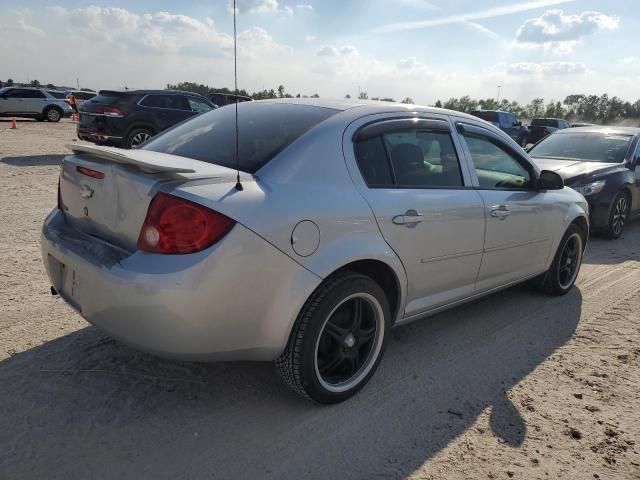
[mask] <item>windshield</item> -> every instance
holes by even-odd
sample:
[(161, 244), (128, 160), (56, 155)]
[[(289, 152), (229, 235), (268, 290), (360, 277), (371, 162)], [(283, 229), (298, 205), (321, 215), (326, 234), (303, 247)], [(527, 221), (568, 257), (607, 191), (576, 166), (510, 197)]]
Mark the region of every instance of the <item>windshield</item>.
[(619, 134), (608, 134), (600, 132), (555, 134), (547, 137), (539, 143), (529, 152), (531, 156), (541, 158), (576, 159), (576, 160), (609, 163), (619, 163), (623, 162), (630, 145), (632, 136)]
[(334, 109), (303, 105), (251, 102), (238, 103), (239, 160), (236, 160), (235, 105), (226, 106), (198, 116), (175, 127), (149, 141), (142, 149), (182, 156), (231, 168), (236, 168), (249, 173), (254, 173), (302, 135), (320, 122), (339, 112)]

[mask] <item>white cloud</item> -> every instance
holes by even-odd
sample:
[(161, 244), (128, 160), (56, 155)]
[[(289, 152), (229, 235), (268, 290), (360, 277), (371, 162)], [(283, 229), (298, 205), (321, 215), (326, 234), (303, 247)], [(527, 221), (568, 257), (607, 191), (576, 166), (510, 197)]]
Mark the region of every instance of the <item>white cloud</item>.
[(621, 62), (628, 65), (631, 64), (639, 63), (640, 61), (640, 57), (635, 57), (631, 56), (633, 57), (626, 57), (621, 59)]
[[(55, 7), (40, 11), (25, 9), (18, 11), (2, 10), (0, 26), (11, 25), (12, 43), (0, 42), (0, 56), (5, 75), (23, 81), (24, 71), (44, 83), (74, 85), (77, 76), (85, 86), (96, 88), (117, 88), (126, 85), (130, 87), (163, 88), (166, 84), (181, 81), (194, 81), (222, 86), (230, 86), (233, 78), (233, 36), (216, 29), (214, 20), (160, 12), (135, 13), (123, 8), (89, 6), (80, 8)], [(268, 71), (276, 61), (288, 63), (293, 49), (289, 46), (278, 42), (268, 31), (254, 26), (238, 32), (239, 71), (242, 82)]]
[(587, 66), (583, 63), (561, 62), (557, 61), (555, 62), (546, 62), (542, 63), (526, 62), (511, 63), (511, 64), (502, 63), (495, 65), (491, 68), (491, 72), (496, 75), (533, 75), (537, 76), (554, 75), (577, 75), (587, 73)]
[(326, 45), (316, 52), (316, 55), (322, 57), (335, 57), (344, 56), (357, 55), (358, 53), (357, 49), (351, 45), (347, 45), (340, 47), (335, 47), (331, 45)]
[(532, 10), (539, 8), (573, 2), (575, 0), (534, 0), (508, 5), (472, 12), (436, 18), (432, 18), (427, 20), (395, 23), (385, 25), (375, 30), (378, 33), (388, 33), (400, 31), (419, 29), (464, 22), (475, 20), (492, 18)]
[(296, 6), (295, 4), (295, 9), (301, 12), (308, 12), (313, 11), (313, 6), (309, 4), (297, 4)]
[(312, 42), (316, 40), (317, 38), (316, 36), (312, 35), (309, 35), (305, 36), (305, 42)]
[(595, 34), (601, 31), (607, 31), (616, 30), (619, 25), (619, 17), (591, 11), (585, 12), (578, 15), (565, 15), (562, 10), (556, 9), (547, 11), (539, 17), (528, 20), (517, 30), (515, 44), (538, 46), (543, 46), (565, 52), (571, 51), (576, 44), (581, 38)]
[[(236, 0), (236, 8), (239, 13), (259, 13), (274, 12), (278, 10), (279, 5), (278, 0)], [(228, 10), (233, 13), (233, 0), (228, 0)]]

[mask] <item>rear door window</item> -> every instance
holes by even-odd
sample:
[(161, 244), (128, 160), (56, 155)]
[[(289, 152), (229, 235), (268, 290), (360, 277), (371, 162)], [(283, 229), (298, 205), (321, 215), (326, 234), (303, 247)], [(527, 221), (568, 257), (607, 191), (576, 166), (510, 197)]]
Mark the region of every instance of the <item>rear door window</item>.
[(356, 142), (355, 149), (358, 166), (367, 185), (371, 187), (408, 188), (448, 188), (463, 187), (463, 182), (459, 161), (450, 135), (448, 131), (413, 129), (409, 128), (382, 132), (377, 136)]
[(321, 122), (338, 113), (335, 109), (305, 105), (284, 104), (253, 102), (238, 103), (238, 158), (236, 162), (236, 108), (220, 108), (195, 117), (151, 139), (142, 149), (182, 156), (231, 168), (239, 167), (243, 172), (254, 173), (302, 135)]
[(146, 107), (179, 110), (191, 110), (183, 96), (179, 95), (149, 94), (139, 103)]

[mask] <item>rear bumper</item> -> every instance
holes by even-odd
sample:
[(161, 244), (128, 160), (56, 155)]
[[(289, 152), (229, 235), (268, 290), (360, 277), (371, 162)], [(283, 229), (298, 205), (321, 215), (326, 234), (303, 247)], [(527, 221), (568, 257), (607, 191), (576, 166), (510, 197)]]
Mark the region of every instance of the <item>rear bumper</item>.
[(55, 209), (45, 221), (41, 237), (43, 261), (52, 284), (59, 294), (89, 322), (111, 336), (135, 348), (165, 357), (189, 360), (273, 360), (280, 355), (286, 344), (291, 328), (303, 304), (321, 280), (265, 241), (241, 225), (236, 225), (224, 240), (205, 251), (189, 255), (159, 255), (137, 252), (130, 254), (79, 232), (68, 226), (61, 211)]

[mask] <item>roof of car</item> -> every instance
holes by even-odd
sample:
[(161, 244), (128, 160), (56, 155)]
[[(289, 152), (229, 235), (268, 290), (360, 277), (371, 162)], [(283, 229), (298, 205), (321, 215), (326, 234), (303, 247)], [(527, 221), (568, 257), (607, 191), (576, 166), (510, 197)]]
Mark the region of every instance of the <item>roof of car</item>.
[(98, 92), (100, 94), (108, 93), (125, 94), (132, 94), (136, 95), (141, 94), (187, 94), (191, 95), (202, 96), (202, 95), (193, 92), (178, 90), (171, 90), (165, 89), (161, 90), (157, 89), (105, 89)]
[(640, 127), (610, 126), (604, 126), (592, 125), (590, 126), (580, 127), (576, 127), (568, 129), (564, 129), (556, 132), (553, 134), (591, 133), (601, 133), (629, 135), (633, 135), (640, 134)]

